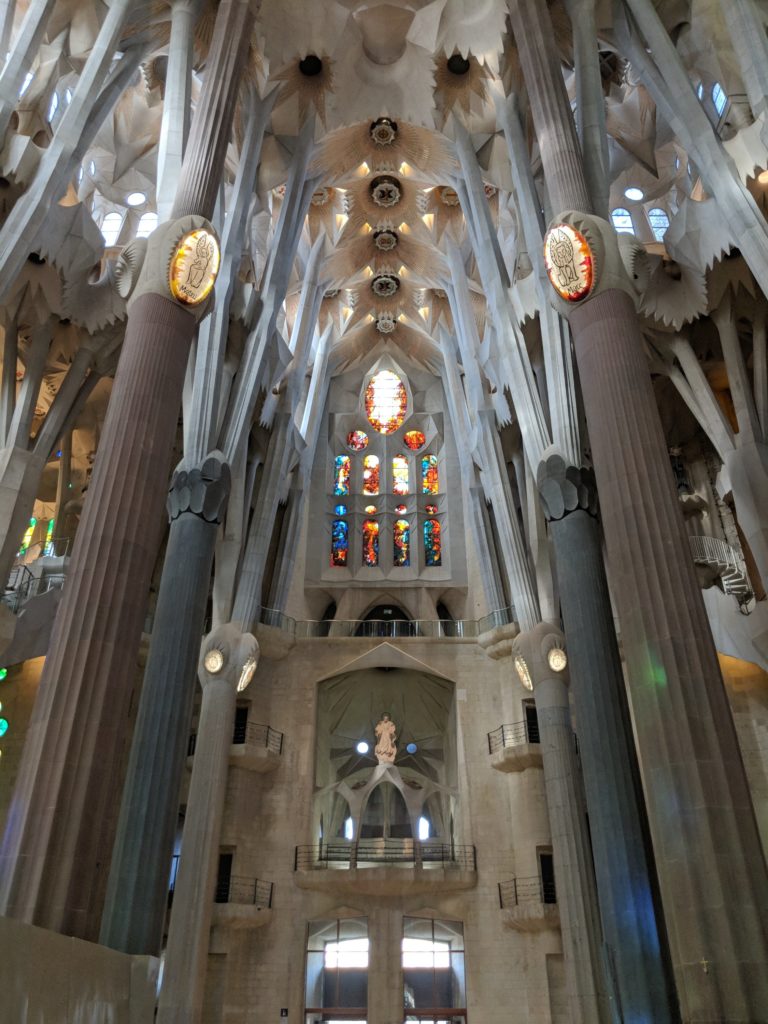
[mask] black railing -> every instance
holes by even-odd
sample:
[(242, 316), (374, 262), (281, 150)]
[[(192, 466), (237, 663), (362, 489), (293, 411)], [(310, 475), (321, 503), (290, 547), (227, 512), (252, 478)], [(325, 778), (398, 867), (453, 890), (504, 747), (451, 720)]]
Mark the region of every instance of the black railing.
[(260, 609), (259, 620), (261, 624), (280, 629), (298, 639), (329, 638), (397, 638), (475, 639), (485, 631), (515, 622), (514, 608), (508, 607), (493, 612), (479, 620), (462, 620), (436, 619), (432, 620), (382, 619), (352, 620), (296, 620), (279, 610), (266, 608)]
[(506, 747), (512, 747), (524, 744), (540, 744), (540, 737), (538, 723), (535, 719), (527, 719), (524, 721), (511, 724), (505, 724), (488, 733), (488, 739), (489, 753), (493, 754), (497, 751)]
[(214, 902), (222, 904), (226, 903), (244, 905), (251, 905), (264, 909), (271, 908), (272, 903), (273, 883), (255, 878), (247, 878), (232, 876), (226, 880), (221, 880), (217, 883), (214, 896)]
[(556, 889), (554, 881), (545, 882), (538, 876), (514, 879), (498, 884), (500, 908), (507, 909), (526, 904), (553, 904), (557, 903)]
[(312, 845), (295, 847), (294, 870), (304, 870), (344, 865), (354, 868), (364, 864), (410, 864), (428, 866), (441, 866), (466, 870), (477, 870), (475, 846), (423, 842), (406, 839), (379, 839), (354, 842), (334, 841)]
[[(282, 753), (283, 743), (283, 734), (268, 725), (248, 722), (244, 723), (236, 722), (233, 731), (232, 745), (250, 744), (254, 746), (265, 747), (272, 752), (278, 755)], [(197, 733), (192, 733), (189, 738), (187, 752), (188, 757), (194, 756), (196, 747)]]
[[(34, 576), (25, 566), (15, 567), (10, 578), (8, 587), (0, 600), (13, 611), (17, 612), (27, 601), (48, 591), (62, 588), (66, 578), (64, 573), (48, 574), (38, 577)], [(21, 568), (25, 572), (16, 572)]]

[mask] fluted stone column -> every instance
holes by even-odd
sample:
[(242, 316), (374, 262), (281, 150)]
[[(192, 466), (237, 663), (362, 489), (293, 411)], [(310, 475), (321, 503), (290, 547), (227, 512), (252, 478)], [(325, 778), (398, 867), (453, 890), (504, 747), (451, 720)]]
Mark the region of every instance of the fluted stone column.
[(646, 820), (620, 658), (602, 556), (596, 493), (592, 473), (567, 466), (562, 458), (552, 453), (539, 468), (538, 483), (555, 551), (556, 570), (588, 812), (602, 926), (616, 1013), (628, 1021), (670, 1022), (678, 1018), (673, 987), (666, 973), (662, 948), (663, 924), (659, 927), (654, 906), (655, 874), (650, 854)]
[(510, 17), (527, 86), (551, 204), (572, 224), (578, 223), (602, 251), (596, 287), (581, 303), (559, 304), (570, 323), (600, 496), (609, 567), (619, 612), (644, 789), (682, 1019), (686, 1022), (754, 1022), (764, 1016), (768, 1000), (768, 877), (737, 739), (681, 516), (629, 281), (623, 269), (612, 225), (583, 215), (590, 205), (572, 117), (555, 48), (548, 9), (534, 0), (509, 0)]
[(168, 874), (177, 820), (179, 795), (185, 763), (187, 741), (194, 694), (195, 668), (204, 623), (216, 538), (228, 498), (230, 479), (229, 467), (218, 457), (210, 457), (199, 467), (174, 474), (167, 501), (170, 527), (150, 646), (123, 796), (99, 941), (127, 953), (158, 955), (167, 900)]
[(524, 665), (533, 688), (538, 720), (560, 916), (571, 1024), (606, 1024), (611, 1018), (602, 964), (602, 941), (586, 814), (579, 778), (580, 773), (569, 706), (567, 666), (556, 672), (548, 665), (547, 654), (553, 648), (564, 649), (564, 639), (556, 626), (542, 622), (533, 629), (518, 635), (513, 642), (513, 654), (518, 675)]
[[(175, 225), (192, 221), (198, 226), (212, 214), (223, 169), (241, 71), (245, 67), (253, 16), (249, 0), (222, 0), (218, 11), (203, 88), (186, 153), (172, 223), (150, 237), (140, 290), (132, 301), (123, 347), (90, 485), (22, 759), (0, 856), (0, 910), (8, 915), (81, 937), (97, 938), (120, 797), (119, 765), (149, 583), (159, 541), (160, 517), (189, 350), (197, 318), (173, 299), (168, 289), (167, 266), (156, 249)], [(154, 277), (146, 271), (153, 258)]]
[(165, 958), (165, 966), (156, 1024), (197, 1024), (201, 1017), (220, 838), (237, 693), (246, 687), (255, 670), (258, 658), (258, 644), (253, 636), (228, 623), (214, 631), (203, 640), (199, 665), (199, 676), (203, 692), (201, 709)]

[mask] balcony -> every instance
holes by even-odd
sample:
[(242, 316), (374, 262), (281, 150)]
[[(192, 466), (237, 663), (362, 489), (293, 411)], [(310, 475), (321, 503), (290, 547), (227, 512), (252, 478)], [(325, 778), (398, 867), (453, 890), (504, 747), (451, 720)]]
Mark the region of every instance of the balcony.
[[(229, 758), (229, 765), (261, 773), (271, 772), (280, 764), (283, 745), (283, 734), (268, 725), (253, 722), (241, 723), (236, 721)], [(195, 753), (197, 733), (190, 734), (187, 755), (187, 766), (191, 768), (192, 760)]]
[(741, 603), (748, 601), (753, 595), (746, 565), (742, 556), (730, 545), (721, 539), (703, 535), (689, 536), (690, 548), (694, 563), (699, 571), (701, 585), (706, 587), (714, 583), (726, 594), (734, 596)]
[(505, 927), (522, 932), (537, 932), (561, 927), (554, 881), (545, 882), (538, 876), (524, 878), (514, 878), (508, 881), (499, 883), (499, 900), (502, 913), (502, 921)]
[(259, 879), (232, 876), (227, 880), (219, 881), (215, 890), (212, 923), (214, 927), (242, 930), (259, 928), (267, 924), (271, 919), (273, 883)]
[(531, 715), (525, 721), (502, 725), (487, 735), (492, 767), (501, 772), (519, 772), (531, 767), (542, 767), (542, 757), (538, 724), (535, 715)]
[(476, 853), (474, 846), (459, 846), (429, 840), (419, 841), (408, 839), (369, 839), (347, 842), (342, 839), (317, 845), (296, 847), (294, 868), (296, 884), (301, 888), (341, 895), (361, 894), (402, 896), (419, 893), (463, 891), (475, 887), (477, 879)]
[(495, 628), (514, 622), (514, 609), (507, 608), (494, 612), (480, 620), (427, 619), (417, 620), (395, 619), (333, 620), (296, 620), (275, 609), (261, 608), (259, 625), (279, 630), (297, 639), (318, 639), (322, 638), (341, 639), (349, 638), (376, 639), (430, 639), (475, 640), (481, 635)]

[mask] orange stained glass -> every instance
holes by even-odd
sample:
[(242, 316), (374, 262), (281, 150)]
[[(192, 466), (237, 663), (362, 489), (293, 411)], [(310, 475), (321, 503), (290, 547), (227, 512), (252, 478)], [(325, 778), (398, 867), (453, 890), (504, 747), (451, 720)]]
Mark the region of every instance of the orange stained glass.
[(371, 515), (376, 514), (377, 510), (377, 506), (373, 505), (367, 505), (364, 510), (366, 514)]
[(406, 513), (407, 509), (406, 505), (400, 504), (395, 506), (394, 510), (395, 514), (399, 515), (403, 515)]
[(424, 534), (425, 560), (426, 566), (441, 566), (441, 527), (439, 522), (435, 519), (429, 519), (424, 522), (423, 530)]
[(350, 494), (350, 470), (351, 466), (350, 457), (346, 455), (339, 455), (335, 457), (334, 468), (335, 472), (334, 491), (334, 495), (339, 496), (345, 496)]
[(393, 564), (398, 567), (405, 567), (410, 565), (410, 525), (408, 520), (404, 519), (399, 519), (394, 523), (393, 536)]
[(422, 470), (422, 494), (439, 494), (439, 486), (438, 461), (436, 455), (424, 455), (421, 460)]
[(374, 455), (366, 455), (363, 461), (363, 494), (372, 496), (379, 494), (380, 484), (380, 469), (379, 458)]
[(423, 447), (426, 442), (425, 434), (421, 431), (417, 430), (410, 430), (404, 434), (403, 439), (406, 446), (412, 451), (416, 451)]
[(374, 567), (378, 566), (379, 556), (379, 524), (377, 521), (368, 519), (363, 524), (363, 561), (366, 566)]
[(407, 495), (409, 490), (409, 470), (407, 458), (403, 455), (397, 455), (392, 459), (393, 483), (393, 492), (398, 495)]
[(347, 437), (347, 445), (352, 449), (356, 451), (363, 451), (368, 445), (368, 436), (362, 430), (352, 430)]
[(393, 434), (403, 423), (407, 410), (407, 395), (405, 386), (397, 374), (389, 370), (380, 370), (369, 380), (365, 393), (365, 410), (369, 422), (376, 431), (383, 434)]

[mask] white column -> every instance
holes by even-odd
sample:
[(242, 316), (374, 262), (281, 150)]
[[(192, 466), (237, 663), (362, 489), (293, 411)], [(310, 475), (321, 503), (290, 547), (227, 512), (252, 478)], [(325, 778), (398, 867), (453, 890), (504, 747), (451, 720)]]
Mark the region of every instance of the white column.
[(195, 0), (172, 0), (171, 25), (163, 111), (158, 149), (158, 166), (156, 191), (157, 211), (160, 224), (170, 219), (190, 124), (191, 76), (196, 14), (200, 4)]

